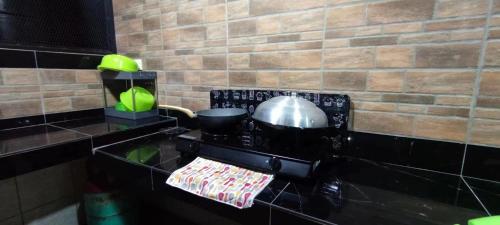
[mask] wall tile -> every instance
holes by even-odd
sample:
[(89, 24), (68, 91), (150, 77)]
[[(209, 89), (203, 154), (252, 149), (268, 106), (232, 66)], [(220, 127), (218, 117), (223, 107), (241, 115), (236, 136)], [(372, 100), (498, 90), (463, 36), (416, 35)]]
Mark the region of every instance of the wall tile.
[(369, 112), (355, 111), (353, 119), (354, 125), (354, 130), (359, 131), (368, 131), (375, 132), (396, 134), (403, 135), (412, 135), (412, 130), (414, 117), (412, 116), (400, 114), (381, 113), (377, 112)]
[(480, 44), (460, 44), (458, 45), (449, 45), (427, 46), (420, 46), (416, 47), (416, 67), (444, 68), (454, 68), (469, 67), (473, 67), (477, 66), (479, 53)]
[(293, 89), (294, 89), (316, 90), (320, 88), (321, 78), (320, 80), (321, 74), (320, 72), (281, 72), (280, 75), (280, 88)]
[(412, 48), (404, 47), (378, 47), (376, 53), (376, 63), (377, 67), (388, 68), (412, 67), (414, 55)]
[(17, 177), (17, 184), (22, 208), (23, 212), (36, 208), (55, 200), (73, 195), (73, 186), (71, 180), (71, 175), (69, 165), (68, 163), (58, 165), (26, 174)]
[(256, 73), (254, 72), (230, 72), (229, 75), (229, 84), (230, 86), (241, 87), (255, 87), (256, 85)]
[(324, 52), (324, 68), (332, 69), (339, 68), (371, 68), (375, 66), (375, 50), (372, 48), (341, 48), (337, 49), (326, 49)]
[(18, 201), (17, 190), (15, 180), (15, 178), (12, 178), (8, 179), (0, 180), (0, 200), (3, 204), (0, 204), (0, 221), (6, 220), (6, 219), (17, 215), (20, 213), (19, 208), (20, 206)]
[(404, 75), (402, 72), (370, 72), (367, 79), (367, 84), (366, 86), (367, 90), (372, 91), (395, 92), (399, 92), (402, 91), (403, 87)]
[(481, 95), (492, 96), (500, 96), (500, 72), (485, 71), (481, 75), (480, 90), (479, 94)]
[(348, 27), (364, 25), (365, 23), (365, 11), (366, 7), (363, 3), (363, 5), (347, 6), (348, 7), (332, 8), (328, 9), (327, 14), (327, 28), (333, 28)]
[(394, 1), (375, 3), (368, 5), (367, 14), (367, 19), (369, 24), (391, 23), (398, 22), (412, 21), (417, 20), (423, 20), (430, 19), (433, 14), (433, 10), (435, 2), (434, 0), (422, 0), (418, 1), (408, 0), (397, 0), (399, 1)]
[(439, 117), (417, 116), (415, 119), (415, 129), (414, 133), (416, 136), (429, 138), (436, 139), (453, 140), (454, 141), (465, 142), (466, 133), (467, 129), (467, 120), (465, 119)]
[(435, 16), (438, 17), (452, 17), (465, 16), (482, 15), (487, 13), (488, 7), (488, 0), (478, 0), (474, 1), (464, 0), (445, 0), (443, 1), (439, 1), (436, 9)]
[(423, 93), (460, 94), (464, 94), (471, 95), (472, 93), (475, 77), (475, 72), (456, 72), (452, 71), (432, 72), (426, 72), (408, 72), (407, 75), (406, 85), (408, 92)]
[(39, 84), (38, 75), (35, 69), (8, 69), (0, 71), (2, 75), (3, 80), (2, 84), (7, 85), (37, 85)]
[(323, 80), (323, 88), (327, 90), (364, 90), (366, 85), (366, 81), (367, 73), (365, 72), (325, 72)]
[(476, 144), (491, 145), (500, 146), (500, 121), (496, 120), (492, 120), (474, 119), (473, 124), (472, 131), (471, 142)]

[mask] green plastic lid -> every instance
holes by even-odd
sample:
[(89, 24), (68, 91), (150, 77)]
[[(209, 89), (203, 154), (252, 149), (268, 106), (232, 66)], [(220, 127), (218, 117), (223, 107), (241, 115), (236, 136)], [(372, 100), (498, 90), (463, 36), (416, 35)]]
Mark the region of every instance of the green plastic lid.
[(114, 107), (116, 111), (124, 112), (128, 111), (124, 104), (120, 102), (118, 102)]
[(141, 87), (137, 86), (132, 88), (131, 88), (125, 92), (120, 93), (120, 100), (127, 110), (128, 111), (134, 111), (133, 94), (134, 92), (135, 94), (135, 111), (138, 112), (148, 111), (151, 110), (155, 102), (155, 97), (147, 90)]
[(132, 59), (128, 57), (122, 55), (114, 54), (108, 54), (103, 57), (100, 65), (98, 65), (97, 69), (101, 71), (108, 70), (122, 72), (137, 72), (138, 70), (138, 66), (136, 62)]
[(472, 219), (468, 221), (468, 225), (500, 225), (500, 216), (489, 216), (491, 217), (487, 217)]

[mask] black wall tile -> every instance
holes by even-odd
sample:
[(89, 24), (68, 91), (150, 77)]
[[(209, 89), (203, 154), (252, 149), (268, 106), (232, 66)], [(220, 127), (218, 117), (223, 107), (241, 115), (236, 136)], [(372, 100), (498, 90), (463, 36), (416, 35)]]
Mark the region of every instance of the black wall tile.
[(463, 171), (463, 175), (466, 176), (479, 178), (496, 181), (500, 181), (500, 150), (499, 148), (479, 146), (475, 145), (468, 145), (465, 160)]
[(97, 69), (97, 67), (100, 63), (102, 56), (98, 55), (71, 54), (60, 53), (44, 52), (36, 52), (37, 61), (38, 65), (38, 68), (46, 68), (69, 69)]
[(42, 115), (37, 115), (35, 116), (19, 117), (15, 118), (3, 119), (0, 120), (0, 130), (20, 127), (41, 124), (45, 123), (44, 116)]
[(456, 174), (460, 173), (465, 145), (457, 143), (438, 141), (420, 139), (403, 137), (356, 132), (350, 132), (348, 144), (345, 154), (349, 156), (357, 157), (376, 161), (406, 166)]
[(8, 50), (0, 49), (0, 67), (5, 68), (36, 68), (35, 57), (35, 55), (33, 51), (28, 51)]

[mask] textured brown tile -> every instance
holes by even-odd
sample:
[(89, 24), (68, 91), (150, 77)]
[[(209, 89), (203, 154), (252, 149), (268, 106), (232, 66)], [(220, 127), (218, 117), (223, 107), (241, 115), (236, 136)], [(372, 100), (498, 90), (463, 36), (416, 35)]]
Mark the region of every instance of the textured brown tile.
[(369, 24), (391, 23), (398, 22), (412, 21), (417, 20), (424, 20), (432, 18), (435, 0), (421, 0), (417, 1), (411, 0), (399, 0), (397, 1), (393, 1), (368, 4), (367, 15), (367, 19)]
[(474, 28), (479, 27), (483, 27), (486, 23), (486, 19), (484, 18), (476, 18), (472, 19), (461, 19), (449, 21), (440, 21), (430, 22), (426, 24), (425, 29), (427, 31), (449, 30), (458, 29)]
[(99, 72), (96, 70), (77, 70), (76, 73), (76, 81), (79, 83), (101, 83), (101, 80)]
[(246, 0), (238, 0), (236, 1), (231, 1), (227, 3), (227, 7), (228, 19), (232, 19), (239, 18), (247, 17), (249, 14), (249, 2)]
[(46, 113), (62, 112), (71, 111), (72, 109), (71, 102), (70, 98), (66, 97), (62, 97), (60, 98), (45, 98), (44, 101), (44, 109)]
[(146, 70), (163, 70), (163, 62), (162, 58), (148, 58), (144, 60), (144, 65)]
[(320, 89), (321, 77), (321, 73), (319, 72), (281, 72), (280, 77), (280, 87), (283, 88), (296, 89), (315, 90)]
[(72, 105), (73, 109), (78, 110), (86, 109), (101, 108), (103, 107), (103, 97), (101, 96), (83, 96), (81, 97), (75, 97), (71, 98)]
[(220, 4), (216, 5), (208, 6), (205, 11), (205, 22), (216, 22), (223, 21), (225, 20), (226, 12), (226, 5), (224, 4)]
[(480, 108), (476, 108), (475, 115), (473, 115), (477, 118), (488, 119), (500, 120), (500, 109), (496, 109)]
[(279, 16), (280, 15), (275, 16), (259, 18), (256, 21), (256, 33), (259, 34), (273, 34), (280, 33), (281, 25), (281, 24)]
[(445, 0), (443, 1), (439, 1), (436, 8), (435, 17), (441, 18), (444, 17), (470, 16), (486, 14), (488, 7), (488, 0), (473, 0), (475, 1), (467, 0)]
[(180, 30), (180, 37), (181, 41), (196, 41), (205, 40), (206, 38), (206, 27), (200, 26), (196, 26), (198, 27), (192, 27), (184, 28)]
[(226, 68), (226, 56), (224, 55), (211, 55), (207, 56), (203, 56), (203, 69), (216, 70), (225, 70)]
[[(162, 35), (161, 31), (157, 30), (159, 31), (151, 32), (147, 33), (147, 45), (154, 46), (161, 46), (162, 44)], [(157, 47), (153, 48), (156, 49), (156, 48)]]
[(41, 83), (44, 84), (67, 84), (76, 83), (76, 78), (75, 71), (73, 70), (40, 70), (40, 75)]
[(250, 58), (249, 54), (230, 54), (228, 57), (228, 67), (231, 69), (247, 69), (249, 68)]
[(317, 68), (318, 70), (321, 66), (321, 51), (294, 51), (289, 53), (289, 68), (296, 69), (312, 69)]
[(453, 140), (454, 141), (465, 142), (465, 140), (467, 129), (467, 120), (465, 119), (438, 117), (420, 116), (415, 117), (415, 127), (414, 134), (415, 136), (424, 137), (435, 139)]
[(471, 40), (482, 40), (483, 36), (483, 30), (481, 27), (480, 29), (468, 30), (463, 30), (451, 31), (450, 34), (450, 40), (454, 41)]
[(160, 16), (153, 16), (155, 17), (144, 18), (143, 21), (143, 27), (144, 31), (150, 31), (160, 29)]
[(500, 98), (490, 97), (485, 97), (481, 96), (477, 98), (477, 105), (478, 107), (491, 108), (500, 108)]
[(375, 112), (364, 112), (356, 110), (352, 119), (353, 121), (354, 130), (359, 131), (368, 131), (380, 133), (396, 134), (403, 135), (411, 135), (412, 131), (414, 117), (409, 115), (396, 114), (384, 112), (383, 113)]
[(137, 34), (133, 34), (128, 37), (130, 47), (131, 46), (144, 46), (148, 44), (148, 37), (146, 33), (139, 33)]
[(485, 66), (500, 66), (500, 42), (494, 42), (488, 41), (485, 58)]
[(228, 26), (229, 28), (229, 37), (237, 37), (255, 35), (256, 33), (256, 21), (257, 20), (254, 19), (250, 20), (246, 20), (234, 22), (229, 22)]
[(372, 102), (371, 102), (354, 102), (354, 107), (352, 107), (356, 110), (376, 111), (385, 112), (393, 112), (397, 110), (397, 104), (395, 103)]
[(476, 67), (478, 63), (478, 61), (480, 46), (479, 44), (455, 44), (451, 45), (422, 46), (416, 46), (416, 67), (444, 68)]
[(412, 23), (408, 23), (390, 24), (384, 25), (383, 28), (384, 33), (404, 33), (417, 32), (422, 30), (422, 23), (418, 22), (414, 22)]
[(436, 96), (435, 104), (439, 105), (443, 105), (462, 106), (470, 106), (471, 100), (472, 100), (471, 97), (465, 96)]
[(166, 83), (169, 84), (184, 84), (184, 73), (182, 72), (166, 72), (166, 79), (167, 79)]
[(324, 50), (324, 68), (371, 68), (375, 66), (375, 50), (372, 48), (341, 48), (337, 49), (328, 49)]
[(376, 61), (377, 67), (388, 68), (393, 68), (412, 67), (413, 61), (413, 52), (412, 48), (406, 47), (378, 47), (376, 54)]
[(475, 72), (456, 72), (452, 71), (432, 72), (423, 71), (421, 72), (408, 72), (407, 77), (406, 84), (408, 92), (424, 93), (428, 93), (455, 94), (462, 94), (471, 95), (473, 89), (475, 77)]
[(255, 87), (256, 85), (256, 73), (254, 72), (229, 72), (229, 86), (246, 87)]
[(424, 114), (427, 109), (427, 105), (406, 104), (405, 104), (398, 103), (398, 110), (396, 111), (403, 113), (420, 114)]
[(207, 38), (208, 40), (221, 39), (225, 39), (226, 37), (226, 24), (224, 23), (220, 23), (216, 24), (207, 26)]
[(32, 115), (37, 115), (42, 114), (41, 100), (36, 100), (17, 101), (9, 102), (0, 102), (0, 118), (9, 118), (25, 116)]
[(365, 72), (325, 72), (323, 76), (323, 88), (329, 90), (364, 90), (366, 85), (366, 81), (367, 73)]
[(203, 12), (202, 8), (195, 8), (193, 9), (186, 9), (178, 12), (177, 15), (177, 24), (180, 25), (189, 25), (198, 24), (203, 22)]
[(365, 5), (356, 5), (352, 6), (337, 8), (329, 8), (327, 11), (327, 27), (329, 28), (350, 27), (364, 25), (365, 23)]
[(447, 107), (442, 107), (432, 106), (428, 108), (427, 114), (431, 115), (435, 115), (453, 117), (453, 116), (460, 117), (464, 117), (468, 118), (469, 116), (469, 108), (465, 108)]
[(270, 14), (273, 14), (286, 11), (287, 10), (285, 1), (281, 0), (249, 0), (249, 9), (250, 15), (254, 16)]
[(272, 52), (274, 53), (259, 53), (251, 54), (250, 57), (250, 68), (257, 69), (274, 69), (287, 68), (288, 66), (288, 55), (284, 53), (278, 53)]
[(225, 71), (208, 71), (200, 74), (200, 79), (201, 83), (205, 85), (220, 86), (226, 86), (227, 82), (227, 77)]
[(430, 43), (445, 42), (449, 41), (450, 37), (450, 33), (419, 33), (415, 34), (404, 34), (400, 36), (399, 41), (400, 44), (409, 44), (426, 43)]
[(480, 90), (479, 94), (481, 95), (490, 96), (500, 96), (500, 72), (496, 71), (495, 72), (489, 71), (482, 73), (481, 78), (480, 86)]
[(127, 24), (126, 31), (128, 33), (144, 32), (143, 31), (143, 23), (142, 19), (132, 19), (134, 20), (129, 20)]
[(387, 72), (383, 71), (385, 72), (370, 72), (368, 75), (366, 88), (370, 91), (393, 92), (398, 92), (402, 91), (403, 86), (404, 74), (401, 72)]
[(397, 44), (397, 36), (387, 36), (385, 37), (376, 37), (360, 38), (352, 39), (350, 40), (350, 44), (352, 47), (361, 46), (369, 46), (388, 45), (393, 45)]
[(410, 104), (433, 104), (434, 102), (434, 96), (424, 95), (418, 95), (398, 94), (384, 94), (382, 97), (382, 101), (387, 102), (412, 103)]
[(274, 88), (278, 88), (279, 86), (280, 73), (279, 72), (269, 71), (258, 71), (256, 75), (256, 79), (257, 87), (262, 87), (269, 88), (273, 87)]
[(300, 39), (300, 34), (284, 34), (286, 35), (281, 35), (271, 36), (267, 37), (267, 42), (271, 43), (282, 42), (286, 42), (299, 41)]
[(489, 120), (475, 119), (473, 123), (471, 138), (471, 142), (475, 144), (480, 144), (495, 145), (499, 146), (500, 144), (500, 121), (496, 120)]
[(210, 108), (210, 104), (208, 99), (192, 98), (182, 98), (181, 103), (182, 107), (188, 108), (194, 111), (196, 111), (208, 109)]
[(293, 32), (306, 31), (323, 30), (323, 18), (324, 18), (323, 14), (324, 10), (322, 8), (317, 10), (297, 13), (292, 14), (282, 15), (280, 19), (281, 23), (281, 32)]
[(1, 79), (3, 76), (3, 84), (8, 85), (35, 85), (39, 84), (37, 72), (35, 70), (31, 69), (3, 69), (1, 72), (2, 77), (0, 77)]

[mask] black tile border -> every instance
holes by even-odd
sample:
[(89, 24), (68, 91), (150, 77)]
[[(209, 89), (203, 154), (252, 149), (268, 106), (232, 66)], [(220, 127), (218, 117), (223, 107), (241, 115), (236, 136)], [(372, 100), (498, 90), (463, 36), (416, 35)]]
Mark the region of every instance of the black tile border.
[(45, 116), (43, 115), (34, 115), (36, 116), (31, 116), (12, 118), (4, 119), (0, 119), (0, 130), (6, 129), (10, 129), (28, 126), (43, 124), (45, 123)]
[(407, 167), (428, 170), (432, 171), (459, 175), (462, 167), (465, 144), (441, 141), (387, 135), (359, 132), (350, 131), (344, 154), (348, 156), (365, 159)]
[(493, 181), (500, 182), (500, 148), (488, 147), (484, 146), (472, 145), (467, 145), (467, 149), (465, 155), (465, 157), (462, 174), (464, 176), (475, 178), (483, 179)]
[(66, 53), (46, 52), (42, 52), (36, 51), (36, 59), (38, 68), (43, 69), (97, 69), (97, 67), (100, 63), (102, 55), (81, 54), (73, 53)]
[(26, 50), (3, 49), (0, 49), (0, 67), (21, 68), (37, 68), (35, 53), (34, 51)]
[(75, 111), (65, 112), (46, 114), (45, 113), (46, 123), (51, 123), (64, 121), (71, 120), (87, 118), (94, 117), (103, 117), (104, 115), (104, 108), (94, 108), (96, 109), (91, 109)]

